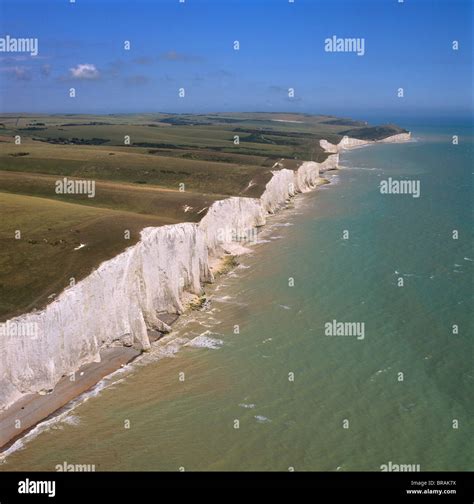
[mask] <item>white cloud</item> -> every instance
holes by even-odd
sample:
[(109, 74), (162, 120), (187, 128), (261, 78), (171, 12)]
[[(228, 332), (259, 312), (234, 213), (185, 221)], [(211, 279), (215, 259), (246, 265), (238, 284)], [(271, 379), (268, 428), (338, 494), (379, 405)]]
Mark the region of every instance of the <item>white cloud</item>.
[(76, 79), (84, 79), (89, 80), (98, 79), (100, 75), (94, 64), (79, 64), (72, 68), (70, 68), (71, 76)]

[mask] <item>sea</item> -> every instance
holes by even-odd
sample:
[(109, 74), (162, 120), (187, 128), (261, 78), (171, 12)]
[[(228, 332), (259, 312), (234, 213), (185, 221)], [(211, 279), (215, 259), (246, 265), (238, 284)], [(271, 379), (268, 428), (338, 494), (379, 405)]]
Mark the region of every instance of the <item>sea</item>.
[[(288, 208), (268, 220), (250, 254), (240, 257), (238, 267), (207, 288), (207, 301), (201, 311), (194, 311), (176, 322), (173, 332), (136, 361), (110, 376), (55, 417), (44, 422), (12, 446), (0, 459), (0, 470), (56, 471), (58, 464), (90, 465), (97, 471), (379, 471), (399, 464), (425, 471), (465, 471), (474, 469), (473, 269), (472, 222), (473, 129), (468, 121), (415, 121), (401, 125), (413, 131), (411, 143), (373, 145), (342, 153), (340, 170), (328, 176), (332, 182), (313, 192), (297, 196)], [(381, 192), (381, 183), (389, 180), (419, 183), (419, 195)]]

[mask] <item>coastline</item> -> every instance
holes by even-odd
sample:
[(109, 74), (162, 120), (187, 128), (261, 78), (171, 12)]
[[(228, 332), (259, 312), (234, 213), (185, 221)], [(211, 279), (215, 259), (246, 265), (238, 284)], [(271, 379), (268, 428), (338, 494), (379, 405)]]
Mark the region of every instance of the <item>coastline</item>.
[[(76, 379), (72, 382), (68, 376), (63, 376), (48, 394), (30, 393), (25, 394), (11, 404), (0, 413), (0, 451), (3, 452), (9, 448), (20, 438), (39, 424), (59, 414), (67, 404), (93, 388), (103, 379), (120, 369), (141, 355), (148, 348), (137, 349), (130, 342), (114, 339), (111, 345), (100, 348), (98, 354), (91, 360), (81, 365), (75, 373)], [(340, 151), (376, 143), (371, 141), (363, 143), (357, 142), (353, 145), (347, 142), (343, 145), (334, 146), (329, 143), (331, 149), (336, 148), (337, 152), (330, 152), (330, 162), (317, 163), (305, 162), (295, 171), (286, 169), (274, 171), (266, 190), (260, 199), (268, 215), (275, 213), (284, 208), (287, 201), (299, 193), (308, 192), (315, 189), (323, 183), (320, 174), (337, 168)], [(228, 271), (227, 259), (250, 251), (234, 241), (217, 242), (212, 220), (208, 226), (204, 226), (208, 248), (211, 243), (214, 253), (207, 263), (208, 270), (199, 265), (200, 274), (211, 281), (217, 276)], [(238, 215), (239, 223), (235, 226), (242, 230), (265, 225), (265, 216), (261, 216), (261, 209), (257, 208), (253, 198), (246, 198), (246, 202), (238, 201), (244, 198), (230, 198), (219, 203), (216, 207), (221, 209), (225, 205), (230, 205), (233, 211), (236, 204), (240, 210), (242, 204), (251, 204), (252, 208), (249, 217)], [(171, 330), (174, 321), (159, 314), (159, 324), (155, 324), (151, 331), (149, 327), (145, 328), (149, 345)], [(181, 292), (181, 298), (178, 302), (178, 314), (187, 313), (203, 292), (200, 284), (198, 287)], [(292, 190), (284, 187), (293, 176), (297, 186)], [(20, 428), (16, 426), (17, 419), (21, 421)]]

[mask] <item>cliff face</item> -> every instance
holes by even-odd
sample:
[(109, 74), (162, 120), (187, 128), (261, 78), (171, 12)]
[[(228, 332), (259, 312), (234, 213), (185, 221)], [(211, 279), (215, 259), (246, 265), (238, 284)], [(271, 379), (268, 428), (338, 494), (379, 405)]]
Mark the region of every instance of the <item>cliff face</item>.
[(374, 143), (374, 141), (357, 139), (344, 136), (342, 140), (339, 142), (338, 146), (338, 150), (345, 150), (354, 148)]
[(272, 172), (273, 174), (272, 179), (267, 183), (266, 188), (260, 199), (264, 210), (269, 213), (274, 213), (292, 196), (296, 194), (295, 181), (296, 179), (294, 170), (285, 169)]
[(182, 299), (184, 291), (200, 294), (202, 282), (211, 280), (204, 234), (198, 233), (196, 224), (185, 223), (176, 225), (143, 229), (139, 243), (110, 260), (103, 263), (90, 275), (65, 291), (54, 301), (43, 310), (21, 316), (7, 322), (12, 326), (35, 328), (31, 335), (16, 335), (12, 330), (2, 335), (0, 362), (0, 406), (4, 407), (17, 399), (24, 393), (52, 389), (62, 376), (72, 373), (84, 364), (100, 359), (99, 350), (115, 341), (145, 349), (150, 345), (147, 334), (147, 327), (162, 330), (170, 329), (158, 318), (158, 312), (163, 311), (179, 313), (183, 311)]
[(339, 154), (329, 155), (323, 163), (305, 162), (296, 171), (285, 169), (275, 171), (264, 192), (260, 198), (233, 197), (214, 203), (199, 224), (188, 223), (143, 229), (139, 242), (111, 260), (104, 262), (89, 276), (63, 292), (45, 309), (20, 316), (7, 322), (6, 327), (33, 327), (33, 333), (27, 335), (8, 330), (0, 336), (0, 409), (6, 408), (24, 394), (53, 389), (62, 376), (75, 372), (83, 365), (100, 359), (100, 350), (112, 344), (133, 345), (144, 350), (150, 346), (146, 328), (166, 331), (170, 329), (160, 318), (160, 313), (182, 313), (184, 309), (183, 300), (189, 294), (201, 294), (203, 283), (213, 280), (209, 265), (211, 259), (227, 253), (237, 254), (246, 250), (243, 245), (255, 235), (255, 228), (264, 225), (267, 215), (275, 212), (297, 193), (309, 191), (317, 185), (320, 173), (337, 166)]
[(198, 226), (198, 231), (202, 234), (210, 256), (218, 257), (226, 253), (238, 254), (241, 250), (242, 244), (250, 240), (254, 229), (265, 224), (265, 212), (259, 198), (232, 197), (227, 199), (215, 202), (201, 221)]
[(328, 140), (323, 139), (321, 140), (320, 141), (320, 146), (327, 152), (333, 153), (337, 153), (338, 151), (338, 146), (327, 141)]
[(339, 152), (342, 150), (347, 150), (359, 147), (376, 143), (397, 143), (409, 141), (411, 138), (411, 133), (410, 132), (406, 133), (402, 133), (390, 136), (380, 140), (363, 140), (344, 136), (340, 142), (336, 145), (330, 143), (325, 140), (320, 140), (320, 146), (328, 152)]
[(325, 161), (319, 164), (319, 168), (321, 174), (322, 173), (328, 170), (332, 169), (337, 168), (339, 161), (339, 154), (337, 153), (338, 154), (333, 154), (329, 155)]
[(379, 140), (379, 143), (399, 143), (409, 141), (411, 140), (411, 132), (407, 132), (409, 133), (402, 133), (388, 137), (385, 138), (381, 140)]
[(320, 166), (318, 163), (312, 162), (304, 162), (298, 169), (294, 174), (295, 180), (295, 187), (296, 191), (302, 193), (307, 192), (313, 189), (317, 186), (319, 180)]

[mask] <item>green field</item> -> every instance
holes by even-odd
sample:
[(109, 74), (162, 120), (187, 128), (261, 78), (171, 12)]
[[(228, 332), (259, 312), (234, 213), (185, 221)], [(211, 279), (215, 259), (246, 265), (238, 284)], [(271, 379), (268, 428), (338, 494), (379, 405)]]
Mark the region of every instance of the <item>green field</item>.
[[(0, 320), (44, 305), (74, 280), (79, 281), (104, 260), (112, 257), (137, 241), (143, 227), (200, 220), (213, 202), (231, 195), (258, 197), (264, 190), (274, 164), (283, 159), (286, 167), (295, 169), (303, 160), (323, 161), (327, 156), (318, 145), (321, 138), (337, 143), (345, 133), (355, 137), (375, 139), (405, 131), (393, 126), (370, 128), (366, 123), (326, 116), (280, 113), (237, 113), (198, 115), (157, 114), (123, 115), (25, 115), (5, 114), (0, 117), (0, 206), (3, 218), (0, 227)], [(93, 199), (84, 194), (57, 194), (55, 183), (64, 178), (96, 182)], [(125, 230), (131, 231), (131, 239), (124, 240)], [(74, 251), (83, 242), (83, 248)]]

